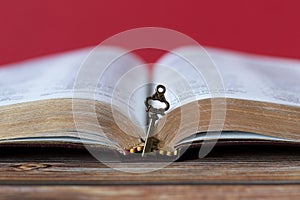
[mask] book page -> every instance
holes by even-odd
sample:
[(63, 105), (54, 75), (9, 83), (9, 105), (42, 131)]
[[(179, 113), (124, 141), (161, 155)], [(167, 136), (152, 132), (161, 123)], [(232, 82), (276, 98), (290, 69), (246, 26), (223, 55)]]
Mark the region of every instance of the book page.
[[(73, 98), (81, 98), (96, 99), (114, 106), (122, 113), (130, 118), (134, 123), (142, 128), (145, 128), (146, 122), (145, 108), (144, 101), (147, 95), (148, 89), (146, 84), (149, 78), (149, 75), (147, 65), (143, 64), (143, 61), (138, 57), (124, 49), (113, 47), (107, 47), (97, 46), (90, 53), (83, 63), (78, 71), (74, 85)], [(115, 122), (118, 123), (118, 119), (114, 118)]]
[[(145, 119), (144, 106), (143, 102), (147, 91), (146, 87), (140, 89), (140, 82), (144, 83), (148, 78), (148, 72), (146, 66), (142, 66), (142, 61), (135, 56), (130, 54), (126, 54), (120, 57), (119, 55), (125, 51), (115, 48), (108, 47), (97, 53), (99, 57), (95, 58), (90, 57), (91, 48), (88, 48), (75, 51), (58, 54), (30, 60), (19, 63), (6, 65), (0, 68), (0, 106), (5, 106), (20, 103), (47, 99), (62, 98), (73, 98), (94, 99), (105, 103), (112, 104), (120, 109), (124, 114), (128, 115), (138, 123), (145, 125)], [(108, 66), (104, 66), (104, 63), (115, 56), (119, 56), (119, 58)], [(137, 66), (141, 66), (136, 70), (131, 70)], [(138, 88), (138, 91), (129, 91)], [(128, 88), (124, 91), (120, 88)], [(86, 63), (90, 65), (87, 68)]]
[(81, 63), (88, 54), (91, 49), (85, 49), (77, 51), (59, 54), (30, 60), (14, 64), (10, 64), (5, 66), (1, 66), (0, 71), (0, 106), (10, 105), (20, 103), (45, 99), (58, 98), (72, 98), (72, 95), (74, 80)]
[[(215, 73), (217, 83), (222, 78), (224, 92), (211, 90), (208, 86), (205, 74), (197, 73), (193, 65), (181, 57), (171, 53), (166, 55), (160, 59), (154, 71), (154, 82), (161, 82), (167, 84), (167, 89), (171, 90), (174, 94), (169, 94), (169, 97), (173, 103), (173, 108), (177, 107), (186, 102), (190, 102), (194, 99), (202, 99), (220, 96), (224, 96), (230, 98), (235, 98), (283, 104), (296, 106), (300, 106), (300, 61), (290, 59), (276, 58), (264, 56), (259, 56), (248, 54), (229, 51), (212, 48), (205, 48), (216, 68), (219, 73), (220, 77)], [(205, 65), (215, 71), (214, 66), (209, 63), (206, 57), (198, 54), (194, 47), (186, 47), (176, 51), (181, 53), (189, 61), (205, 67)], [(187, 84), (172, 77), (178, 77), (182, 75), (183, 78), (192, 89), (194, 98), (190, 98), (188, 95), (184, 98), (186, 90), (181, 86)], [(183, 98), (179, 104), (178, 97)], [(166, 66), (171, 70), (166, 70)]]
[(153, 73), (153, 82), (165, 85), (167, 89), (166, 98), (170, 101), (172, 110), (173, 109), (187, 103), (200, 99), (218, 97), (224, 97), (224, 87), (222, 77), (214, 62), (211, 59), (203, 48), (193, 47), (181, 47), (183, 48), (176, 49), (172, 52), (162, 57), (154, 68)]
[(275, 103), (296, 106), (300, 106), (300, 61), (291, 59), (279, 58), (264, 56), (253, 55), (244, 53), (241, 53), (210, 48), (208, 51), (221, 73), (223, 78), (226, 90), (226, 96), (228, 97)]
[(230, 141), (237, 140), (256, 140), (264, 141), (262, 140), (269, 141), (278, 141), (289, 142), (293, 142), (294, 140), (287, 139), (283, 138), (269, 136), (255, 133), (245, 132), (233, 131), (235, 132), (228, 131), (224, 131), (219, 135), (200, 133), (196, 134), (184, 139), (177, 144), (178, 145), (186, 144), (190, 144), (195, 141), (215, 140), (226, 140)]

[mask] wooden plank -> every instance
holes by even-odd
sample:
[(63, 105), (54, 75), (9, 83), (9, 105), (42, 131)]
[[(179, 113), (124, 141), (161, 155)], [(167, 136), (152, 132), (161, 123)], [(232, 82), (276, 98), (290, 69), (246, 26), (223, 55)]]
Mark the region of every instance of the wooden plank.
[(150, 199), (208, 199), (229, 199), (231, 200), (240, 199), (298, 199), (300, 194), (300, 185), (264, 185), (260, 186), (254, 185), (250, 185), (234, 186), (230, 185), (190, 186), (192, 185), (184, 186), (165, 185), (167, 186), (24, 186), (20, 187), (12, 186), (1, 186), (0, 193), (1, 199), (63, 199), (98, 199), (120, 199), (124, 200), (141, 199), (145, 200)]
[(237, 184), (246, 183), (250, 184), (269, 183), (300, 183), (300, 162), (289, 162), (285, 163), (279, 162), (275, 162), (271, 164), (267, 162), (236, 163), (220, 162), (217, 163), (203, 162), (174, 163), (164, 168), (148, 173), (128, 173), (116, 170), (114, 169), (125, 170), (138, 168), (145, 169), (153, 169), (162, 163), (149, 163), (145, 164), (139, 163), (115, 163), (111, 165), (116, 169), (108, 167), (100, 163), (55, 163), (49, 162), (37, 163), (33, 162), (31, 163), (0, 163), (0, 184), (59, 184), (143, 184), (220, 184)]
[[(298, 148), (293, 148), (283, 149), (278, 147), (277, 149), (270, 149), (263, 147), (254, 151), (249, 147), (237, 148), (222, 148), (213, 152), (207, 157), (203, 159), (189, 160), (186, 158), (184, 162), (175, 162), (160, 169), (162, 163), (110, 163), (111, 168), (98, 161), (86, 153), (76, 150), (75, 152), (64, 149), (50, 149), (50, 152), (44, 152), (43, 149), (36, 149), (32, 152), (20, 152), (17, 148), (10, 151), (1, 151), (0, 162), (0, 184), (78, 184), (100, 185), (111, 184), (115, 185), (120, 184), (171, 184), (175, 185), (182, 184), (277, 184), (282, 183), (287, 184), (300, 183), (300, 152)], [(154, 171), (147, 173), (127, 173), (123, 171), (137, 168)]]

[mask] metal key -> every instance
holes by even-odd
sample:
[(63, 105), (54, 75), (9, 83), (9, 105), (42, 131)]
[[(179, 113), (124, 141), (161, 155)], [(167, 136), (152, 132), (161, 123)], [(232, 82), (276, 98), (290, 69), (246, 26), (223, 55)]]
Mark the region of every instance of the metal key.
[[(146, 107), (146, 111), (149, 113), (150, 123), (149, 121), (149, 126), (147, 131), (145, 143), (142, 155), (143, 156), (147, 153), (152, 151), (153, 147), (158, 141), (153, 137), (152, 137), (155, 130), (155, 123), (159, 118), (158, 114), (159, 115), (163, 116), (170, 106), (168, 101), (165, 98), (164, 94), (166, 90), (166, 88), (162, 85), (158, 85), (156, 88), (156, 92), (151, 96), (146, 98), (145, 103)], [(151, 105), (149, 104), (148, 100), (159, 101), (165, 104), (165, 108), (155, 108)]]

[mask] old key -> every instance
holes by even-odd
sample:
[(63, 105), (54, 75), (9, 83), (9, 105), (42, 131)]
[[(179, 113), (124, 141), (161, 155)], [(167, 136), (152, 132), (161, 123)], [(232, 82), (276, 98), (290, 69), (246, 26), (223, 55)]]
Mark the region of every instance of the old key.
[[(149, 121), (149, 126), (147, 132), (144, 148), (142, 154), (142, 156), (144, 156), (146, 152), (147, 153), (152, 151), (153, 147), (157, 141), (158, 140), (153, 137), (152, 138), (155, 128), (155, 123), (159, 118), (158, 114), (159, 115), (163, 116), (170, 106), (169, 102), (167, 101), (164, 95), (164, 94), (166, 91), (166, 90), (165, 86), (161, 85), (158, 85), (156, 88), (156, 92), (151, 96), (146, 98), (145, 103), (146, 107), (146, 111), (149, 113), (150, 123)], [(165, 104), (165, 108), (156, 108), (154, 107), (150, 104), (149, 103), (150, 100), (155, 101), (160, 101), (160, 102)]]

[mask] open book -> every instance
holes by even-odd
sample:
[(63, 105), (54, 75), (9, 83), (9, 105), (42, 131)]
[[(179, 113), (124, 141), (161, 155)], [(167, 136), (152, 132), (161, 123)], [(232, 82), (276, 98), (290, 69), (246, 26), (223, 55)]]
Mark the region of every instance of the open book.
[[(157, 139), (157, 144), (153, 150), (160, 150), (164, 152), (176, 152), (176, 150), (191, 144), (200, 144), (204, 141), (213, 141), (229, 143), (234, 142), (258, 142), (299, 143), (300, 136), (300, 62), (295, 60), (274, 58), (240, 53), (211, 48), (207, 48), (208, 56), (202, 49), (202, 53), (192, 47), (184, 47), (177, 50), (180, 54), (169, 53), (163, 56), (153, 67), (152, 71), (134, 54), (123, 54), (122, 50), (116, 48), (108, 47), (100, 51), (94, 51), (94, 55), (89, 54), (90, 48), (46, 57), (6, 66), (0, 67), (0, 145), (78, 145), (82, 144), (125, 153), (133, 148), (143, 146), (148, 120), (148, 114), (145, 110), (145, 98), (153, 93), (157, 83), (166, 86), (166, 97), (170, 103), (170, 109), (158, 120), (155, 133), (153, 137)], [(107, 67), (108, 60), (122, 54)], [(204, 68), (199, 71), (193, 66), (195, 64)]]

